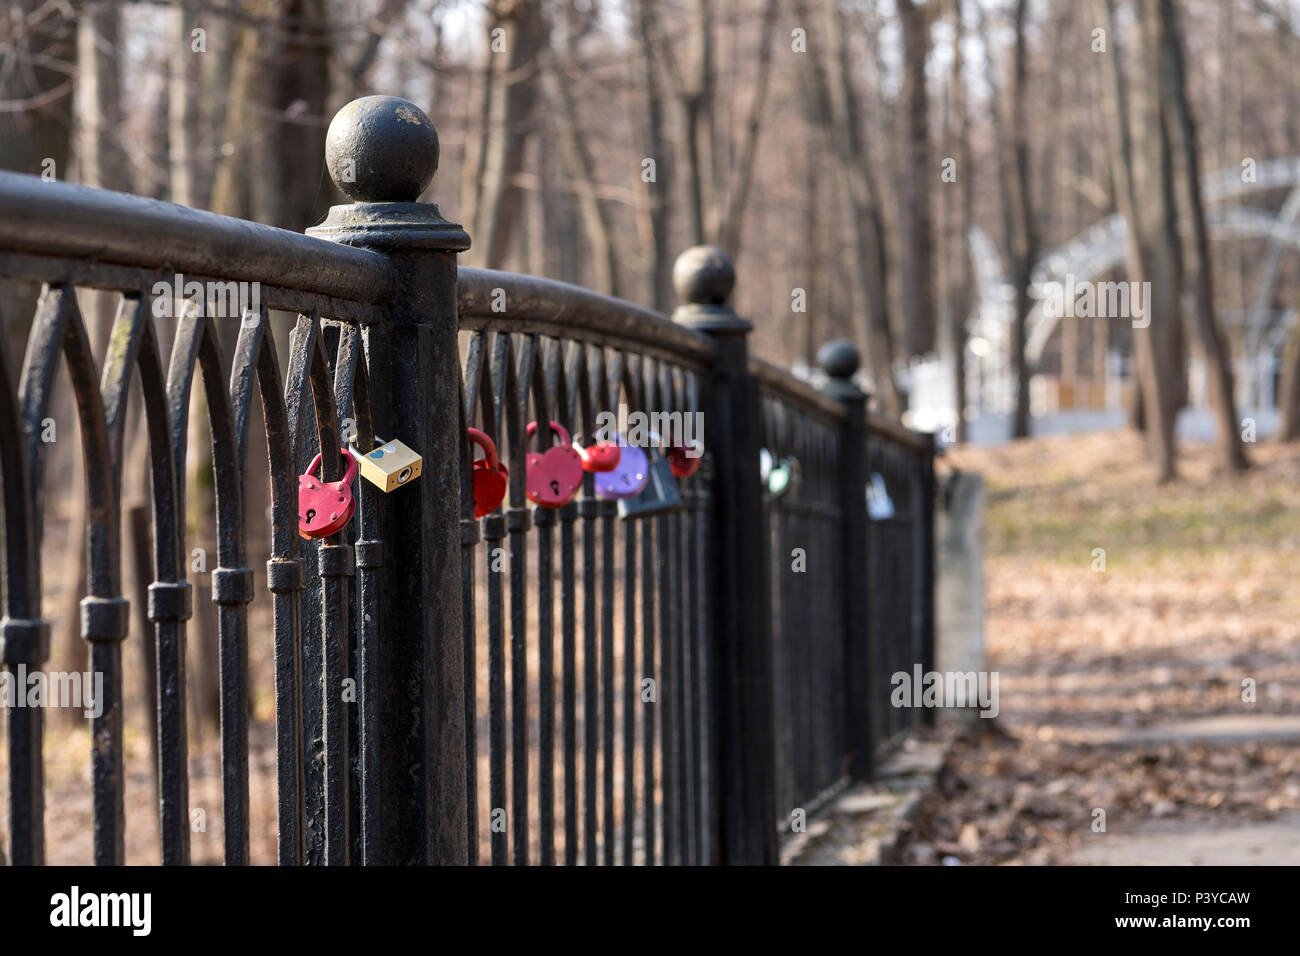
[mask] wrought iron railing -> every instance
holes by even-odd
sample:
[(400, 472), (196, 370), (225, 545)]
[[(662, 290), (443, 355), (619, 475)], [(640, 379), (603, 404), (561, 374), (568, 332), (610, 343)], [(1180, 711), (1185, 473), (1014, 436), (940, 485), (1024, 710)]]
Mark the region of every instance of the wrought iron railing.
[[(343, 108), (330, 130), (327, 161), (338, 186), (355, 199), (304, 235), (128, 196), (0, 172), (0, 277), (44, 283), (17, 386), (0, 355), (0, 467), (4, 497), (2, 660), (11, 672), (42, 667), (50, 653), (50, 624), (42, 618), (43, 425), (60, 361), (76, 392), (88, 502), (88, 588), (80, 620), (94, 670), (105, 675), (103, 709), (93, 723), (94, 862), (124, 863), (122, 641), (155, 640), (160, 861), (189, 863), (186, 622), (192, 616), (184, 505), (190, 396), (200, 372), (211, 434), (219, 561), (211, 576), (220, 640), (222, 823), (226, 863), (249, 862), (249, 640), (274, 644), (278, 862), (665, 864), (773, 862), (790, 814), (871, 773), (873, 755), (906, 721), (886, 707), (888, 671), (931, 660), (933, 446), (929, 439), (867, 415), (851, 345), (824, 349), (828, 385), (819, 391), (747, 355), (748, 324), (727, 306), (735, 275), (719, 250), (693, 248), (678, 260), (674, 279), (684, 304), (670, 317), (563, 283), (456, 266), (470, 237), (418, 198), (437, 169), (437, 141), (427, 117), (406, 101), (371, 96)], [(640, 412), (704, 416), (702, 467), (623, 503), (596, 496), (593, 474), (562, 508), (534, 507), (527, 498), (528, 422), (556, 422), (589, 443), (620, 405), (624, 423)], [(326, 539), (300, 539), (294, 479), (319, 451), (324, 481), (339, 480), (352, 432), (364, 453), (374, 435), (401, 442), (423, 455), (422, 474), (390, 493), (356, 479), (357, 515)], [(130, 381), (138, 378), (148, 430), (154, 550), (147, 614), (153, 634), (134, 633), (120, 575), (123, 434)], [(44, 862), (42, 712), (8, 709), (8, 830), (13, 863)], [(476, 519), (471, 425), (494, 439), (510, 478), (500, 507)], [(198, 280), (203, 307), (181, 313), (166, 369), (154, 325), (155, 283)], [(231, 283), (259, 283), (261, 305), (243, 312), (227, 381), (214, 318)], [(120, 305), (99, 373), (75, 290), (109, 290)], [(249, 634), (248, 608), (263, 589), (246, 559), (248, 537), (269, 536), (270, 635)], [(270, 309), (297, 313), (288, 366), (281, 371), (271, 337)], [(270, 526), (243, 508), (244, 481), (265, 474), (271, 485)], [(865, 491), (876, 473), (896, 506), (894, 516), (870, 522)], [(261, 402), (268, 460), (251, 460), (248, 445), (253, 402)]]

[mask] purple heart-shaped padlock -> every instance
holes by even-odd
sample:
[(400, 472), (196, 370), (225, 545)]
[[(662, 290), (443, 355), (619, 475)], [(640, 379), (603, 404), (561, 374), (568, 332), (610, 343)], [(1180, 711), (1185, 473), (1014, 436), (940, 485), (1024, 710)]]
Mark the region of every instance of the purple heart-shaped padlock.
[(643, 449), (626, 444), (626, 439), (620, 434), (617, 442), (621, 449), (620, 458), (615, 468), (607, 472), (597, 472), (594, 476), (597, 497), (603, 499), (621, 499), (634, 497), (641, 493), (648, 481), (649, 470), (647, 457)]

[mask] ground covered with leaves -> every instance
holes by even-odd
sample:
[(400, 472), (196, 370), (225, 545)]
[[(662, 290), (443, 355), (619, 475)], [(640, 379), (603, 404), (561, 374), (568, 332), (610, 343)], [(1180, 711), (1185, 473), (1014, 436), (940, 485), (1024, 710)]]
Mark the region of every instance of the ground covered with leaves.
[[(1265, 820), (1295, 820), (1300, 809), (1300, 719), (1300, 635), (1300, 590), (1293, 585), (1300, 543), (1300, 449), (1268, 444), (1247, 446), (1254, 467), (1234, 478), (1218, 472), (1211, 447), (1184, 444), (1179, 482), (1156, 487), (1137, 434), (1114, 432), (1082, 436), (1057, 436), (990, 448), (963, 449), (948, 456), (948, 466), (983, 472), (986, 490), (987, 592), (986, 638), (990, 669), (1000, 672), (1000, 714), (996, 721), (981, 721), (958, 741), (937, 791), (924, 802), (903, 858), (916, 863), (1069, 863), (1086, 850), (1091, 862), (1107, 862), (1098, 841), (1117, 841), (1155, 825), (1179, 827), (1190, 836)], [(1098, 810), (1105, 811), (1105, 832), (1097, 831)]]

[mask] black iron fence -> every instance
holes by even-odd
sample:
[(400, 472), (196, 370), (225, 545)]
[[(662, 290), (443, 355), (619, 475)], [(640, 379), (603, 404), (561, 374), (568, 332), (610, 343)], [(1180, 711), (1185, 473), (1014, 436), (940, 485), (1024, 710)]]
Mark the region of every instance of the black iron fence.
[[(828, 345), (821, 357), (828, 383), (819, 391), (747, 354), (748, 324), (727, 306), (735, 277), (718, 249), (689, 249), (673, 275), (683, 304), (669, 317), (561, 282), (456, 266), (470, 237), (417, 199), (436, 171), (437, 144), (429, 119), (404, 100), (371, 96), (343, 108), (330, 131), (327, 161), (336, 183), (355, 200), (303, 235), (138, 198), (0, 172), (0, 278), (44, 283), (17, 385), (0, 355), (0, 470), (4, 494), (2, 659), (9, 672), (39, 669), (50, 656), (50, 624), (42, 617), (43, 431), (60, 362), (76, 393), (88, 503), (88, 580), (80, 628), (105, 687), (93, 730), (93, 858), (101, 865), (125, 861), (122, 652), (125, 639), (154, 642), (160, 861), (189, 863), (186, 623), (192, 613), (184, 503), (190, 394), (201, 381), (211, 433), (218, 558), (211, 580), (220, 644), (222, 827), (226, 863), (249, 862), (249, 640), (274, 646), (277, 855), (280, 863), (775, 863), (782, 834), (850, 781), (870, 777), (874, 757), (913, 717), (888, 705), (889, 673), (933, 660), (933, 442), (868, 414), (851, 345)], [(648, 443), (649, 488), (622, 501), (599, 493), (601, 477), (584, 471), (575, 495), (557, 507), (534, 506), (526, 455), (553, 447), (550, 421), (588, 445), (612, 423)], [(319, 452), (321, 481), (342, 479), (351, 441), (365, 454), (380, 436), (419, 452), (422, 471), (387, 490), (355, 478), (356, 514), (326, 538), (301, 539), (294, 480)], [(148, 432), (153, 552), (145, 634), (132, 619), (121, 576), (123, 437), (132, 380), (138, 381)], [(8, 835), (13, 863), (44, 862), (43, 711), (8, 707)], [(473, 425), (495, 442), (508, 475), (503, 502), (476, 518)], [(119, 298), (108, 350), (98, 370), (78, 306), (77, 289), (109, 290)], [(255, 282), (261, 302), (243, 306), (228, 379), (218, 337), (221, 301)], [(179, 312), (166, 365), (155, 326), (156, 286), (184, 279)], [(244, 508), (245, 479), (265, 474), (270, 483), (270, 525)], [(297, 313), (287, 369), (278, 367), (270, 311)], [(659, 446), (684, 448), (697, 413), (705, 429), (675, 475)], [(266, 578), (248, 566), (248, 537), (270, 536)], [(270, 592), (270, 633), (249, 633), (249, 607)], [(266, 462), (248, 453), (255, 401), (265, 424)]]

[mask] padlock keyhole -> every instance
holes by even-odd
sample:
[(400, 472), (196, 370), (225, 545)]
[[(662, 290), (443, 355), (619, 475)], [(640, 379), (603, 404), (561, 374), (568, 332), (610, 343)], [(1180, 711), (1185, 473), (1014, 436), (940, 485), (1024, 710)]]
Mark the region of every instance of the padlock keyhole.
[(550, 487), (553, 493), (558, 496), (560, 494), (560, 490), (558, 481), (554, 479), (550, 481)]
[(316, 515), (317, 514), (316, 509), (309, 508), (306, 513), (306, 523), (310, 524)]

